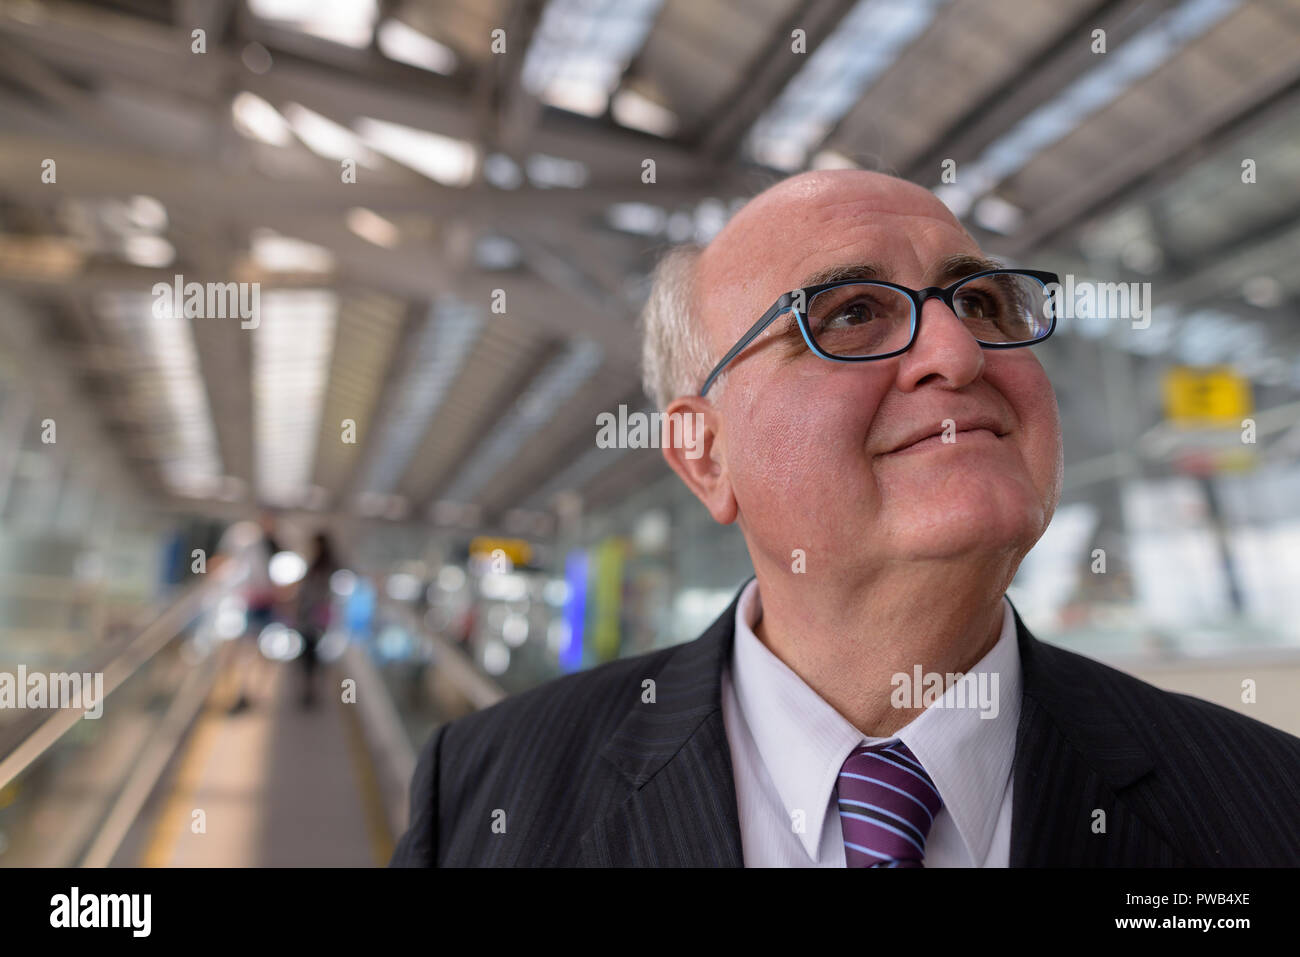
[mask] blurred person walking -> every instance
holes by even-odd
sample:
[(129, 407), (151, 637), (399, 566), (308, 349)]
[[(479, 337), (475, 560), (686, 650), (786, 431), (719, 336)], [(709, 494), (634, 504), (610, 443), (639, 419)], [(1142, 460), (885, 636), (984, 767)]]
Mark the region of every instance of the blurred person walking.
[(303, 640), (303, 649), (299, 658), (302, 670), (301, 706), (305, 709), (315, 707), (315, 677), (318, 661), (317, 649), (319, 642), (331, 623), (333, 598), (330, 586), (331, 577), (339, 568), (326, 534), (318, 533), (315, 537), (315, 556), (298, 587), (296, 607), (298, 630)]
[(270, 677), (269, 664), (260, 653), (258, 642), (263, 631), (273, 620), (279, 590), (270, 575), (271, 558), (283, 549), (276, 537), (276, 519), (274, 513), (265, 509), (259, 516), (259, 534), (257, 540), (247, 547), (245, 554), (249, 563), (249, 576), (244, 587), (246, 606), (246, 628), (239, 640), (238, 657), (238, 691), (236, 699), (229, 709), (232, 714), (246, 710), (254, 704), (254, 691), (259, 699), (265, 691)]

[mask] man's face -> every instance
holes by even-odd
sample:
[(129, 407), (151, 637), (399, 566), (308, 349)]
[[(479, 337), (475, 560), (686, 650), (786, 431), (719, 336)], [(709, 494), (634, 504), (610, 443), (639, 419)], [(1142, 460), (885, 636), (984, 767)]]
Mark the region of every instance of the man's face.
[[(953, 557), (973, 553), (1023, 555), (1043, 533), (1059, 499), (1062, 455), (1059, 415), (1052, 387), (1032, 348), (983, 350), (945, 303), (933, 298), (923, 306), (917, 342), (900, 357), (853, 363), (830, 362), (815, 355), (790, 330), (793, 317), (780, 318), (728, 368), (723, 390), (712, 397), (718, 414), (712, 456), (724, 490), (705, 504), (726, 521), (728, 492), (750, 547), (788, 566), (794, 548), (835, 569), (869, 571), (891, 561)], [(842, 172), (805, 174), (780, 184), (747, 205), (706, 250), (699, 261), (696, 291), (713, 359), (721, 357), (777, 297), (830, 268), (872, 263), (885, 268), (880, 278), (918, 289), (953, 281), (938, 275), (939, 265), (955, 256), (982, 257), (980, 249), (937, 198), (922, 188), (873, 173)], [(951, 444), (938, 438), (899, 449), (909, 438), (941, 432), (948, 418), (956, 425)]]

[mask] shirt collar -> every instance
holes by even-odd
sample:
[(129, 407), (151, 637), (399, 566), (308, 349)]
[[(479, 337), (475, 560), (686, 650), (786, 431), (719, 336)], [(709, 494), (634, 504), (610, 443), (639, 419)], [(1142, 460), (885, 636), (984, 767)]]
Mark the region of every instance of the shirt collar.
[[(843, 762), (855, 747), (902, 740), (928, 771), (976, 866), (987, 857), (1012, 766), (1020, 705), (1020, 662), (1013, 611), (1005, 596), (1002, 631), (996, 644), (964, 677), (893, 736), (882, 738), (864, 736), (760, 641), (752, 630), (762, 611), (756, 578), (744, 588), (737, 605), (731, 666), (733, 690), (764, 765), (789, 815), (802, 811), (806, 827), (798, 835), (810, 861), (816, 861), (830, 801)], [(971, 703), (982, 680), (996, 705), (984, 719), (978, 707), (953, 707), (963, 693)]]

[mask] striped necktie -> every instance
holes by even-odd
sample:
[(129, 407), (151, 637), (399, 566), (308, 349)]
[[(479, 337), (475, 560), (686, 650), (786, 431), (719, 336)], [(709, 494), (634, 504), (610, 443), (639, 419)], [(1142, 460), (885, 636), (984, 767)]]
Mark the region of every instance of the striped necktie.
[(900, 740), (886, 745), (860, 746), (852, 751), (841, 768), (837, 788), (847, 867), (923, 867), (926, 840), (934, 819), (942, 806), (942, 800), (933, 782), (913, 753)]

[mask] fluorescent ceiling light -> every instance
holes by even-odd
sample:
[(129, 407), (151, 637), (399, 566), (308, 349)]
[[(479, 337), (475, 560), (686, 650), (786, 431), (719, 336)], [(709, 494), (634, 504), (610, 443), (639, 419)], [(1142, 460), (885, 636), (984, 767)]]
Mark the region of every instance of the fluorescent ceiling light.
[(395, 388), (395, 401), (391, 412), (385, 417), (375, 444), (376, 451), (366, 464), (359, 504), (363, 511), (391, 493), (427, 433), (429, 425), (478, 338), (483, 324), (476, 310), (454, 298), (446, 297), (438, 300), (431, 306), (414, 345), (415, 360)]
[(474, 146), (465, 141), (394, 123), (363, 117), (356, 122), (357, 130), (365, 143), (379, 153), (443, 185), (460, 187), (468, 185), (472, 181), (477, 161), (477, 151)]
[(236, 130), (242, 135), (273, 145), (284, 147), (292, 143), (292, 130), (287, 120), (270, 103), (250, 92), (243, 91), (235, 95), (231, 105), (232, 119)]
[(717, 198), (710, 197), (702, 200), (697, 204), (694, 215), (694, 236), (697, 243), (706, 244), (726, 225), (729, 215), (726, 205)]
[(678, 118), (674, 112), (631, 89), (622, 89), (614, 95), (611, 105), (611, 113), (615, 121), (626, 127), (639, 130), (663, 137), (671, 136), (677, 130)]
[(370, 45), (377, 13), (376, 0), (248, 0), (249, 11), (255, 17), (292, 28), (317, 37), (363, 50)]
[(332, 253), (324, 247), (294, 238), (280, 235), (269, 229), (259, 229), (252, 234), (250, 246), (251, 257), (256, 265), (267, 271), (289, 273), (310, 272), (329, 273), (335, 266), (335, 259)]
[(1284, 298), (1282, 286), (1274, 277), (1266, 275), (1259, 275), (1246, 280), (1242, 285), (1241, 292), (1244, 299), (1250, 304), (1258, 308), (1265, 309), (1275, 308), (1281, 304)]
[(521, 80), (526, 90), (552, 106), (593, 116), (603, 113), (623, 71), (644, 42), (664, 0), (552, 0), (546, 5), (524, 60)]
[(160, 236), (145, 234), (138, 234), (125, 237), (123, 245), (123, 254), (127, 261), (140, 266), (158, 268), (170, 265), (175, 259), (175, 248), (169, 241)]
[(273, 65), (273, 59), (269, 51), (260, 43), (254, 41), (246, 44), (241, 52), (241, 61), (251, 72), (257, 75), (265, 75)]
[(483, 176), (486, 181), (497, 188), (506, 189), (514, 189), (522, 185), (523, 175), (518, 165), (510, 157), (500, 153), (492, 153), (485, 157), (483, 164)]
[(943, 183), (933, 188), (932, 192), (960, 219), (968, 215), (977, 198), (993, 188), (993, 180), (982, 175), (978, 169), (963, 168), (961, 183)]
[[(989, 145), (977, 159), (964, 165), (961, 176), (966, 182), (966, 202), (968, 207), (973, 194), (980, 195), (1024, 168), (1032, 158), (1080, 126), (1082, 122), (1111, 103), (1139, 81), (1155, 72), (1190, 42), (1208, 31), (1239, 6), (1241, 0), (1186, 0), (1104, 56), (1096, 58), (1099, 63), (1058, 95), (1026, 116), (1009, 131)], [(953, 207), (959, 217), (964, 213)]]
[(669, 216), (665, 228), (666, 236), (671, 243), (683, 243), (690, 239), (694, 236), (696, 229), (695, 219), (690, 213), (683, 210), (677, 210)]
[(609, 96), (607, 91), (585, 79), (558, 77), (550, 82), (541, 92), (540, 96), (547, 104), (557, 108), (591, 117), (597, 117), (603, 114), (609, 106)]
[(820, 151), (813, 158), (810, 165), (813, 170), (836, 169), (859, 169), (859, 165), (843, 154), (834, 150), (826, 149)]
[(151, 232), (159, 232), (166, 228), (168, 219), (165, 206), (157, 199), (149, 196), (137, 195), (131, 197), (127, 204), (128, 217), (131, 223), (138, 228)]
[(192, 497), (210, 496), (223, 485), (223, 471), (212, 417), (193, 339), (191, 321), (181, 317), (155, 314), (152, 295), (140, 293), (108, 293), (97, 299), (97, 307), (119, 343), (138, 359), (127, 382), (129, 408), (139, 416), (138, 423), (144, 429), (165, 485), (175, 494)]
[(522, 257), (518, 244), (508, 237), (495, 235), (487, 235), (477, 238), (474, 249), (474, 260), (476, 265), (482, 269), (491, 271), (512, 269), (518, 266)]
[(285, 107), (285, 115), (294, 132), (305, 145), (318, 155), (330, 159), (339, 160), (352, 159), (364, 166), (375, 166), (377, 161), (374, 156), (351, 130), (297, 103), (288, 103)]
[(1022, 210), (998, 196), (990, 194), (979, 200), (974, 206), (974, 220), (980, 226), (991, 231), (1006, 235), (1013, 233), (1020, 225), (1024, 217)]
[(535, 186), (542, 187), (580, 188), (585, 185), (589, 177), (588, 167), (580, 161), (543, 154), (532, 154), (526, 161), (526, 170), (528, 178)]
[(492, 431), (477, 448), (445, 492), (445, 498), (454, 501), (469, 501), (482, 491), (486, 485), (551, 419), (563, 404), (589, 380), (601, 363), (603, 354), (597, 343), (584, 340), (571, 343), (537, 374)]
[(804, 164), (810, 152), (819, 145), (875, 79), (897, 60), (904, 47), (922, 32), (947, 0), (859, 0), (836, 29), (820, 44), (767, 110), (758, 118), (746, 137), (745, 151), (753, 160), (790, 173)]
[(322, 290), (271, 290), (261, 297), (262, 320), (251, 332), (255, 451), (257, 468), (259, 500), (276, 506), (300, 506), (310, 498), (315, 452), (319, 438), (320, 420), (334, 342), (339, 299), (333, 292)]
[(349, 229), (358, 236), (376, 245), (386, 248), (394, 248), (400, 241), (400, 231), (394, 223), (366, 208), (354, 207), (347, 211), (346, 222)]
[(668, 218), (665, 209), (651, 204), (637, 202), (613, 203), (607, 210), (606, 215), (607, 223), (614, 229), (638, 235), (652, 236), (661, 233), (664, 229)]
[(446, 75), (453, 74), (457, 65), (457, 57), (451, 49), (398, 20), (388, 19), (381, 24), (376, 33), (376, 43), (382, 53), (390, 59), (430, 71)]

